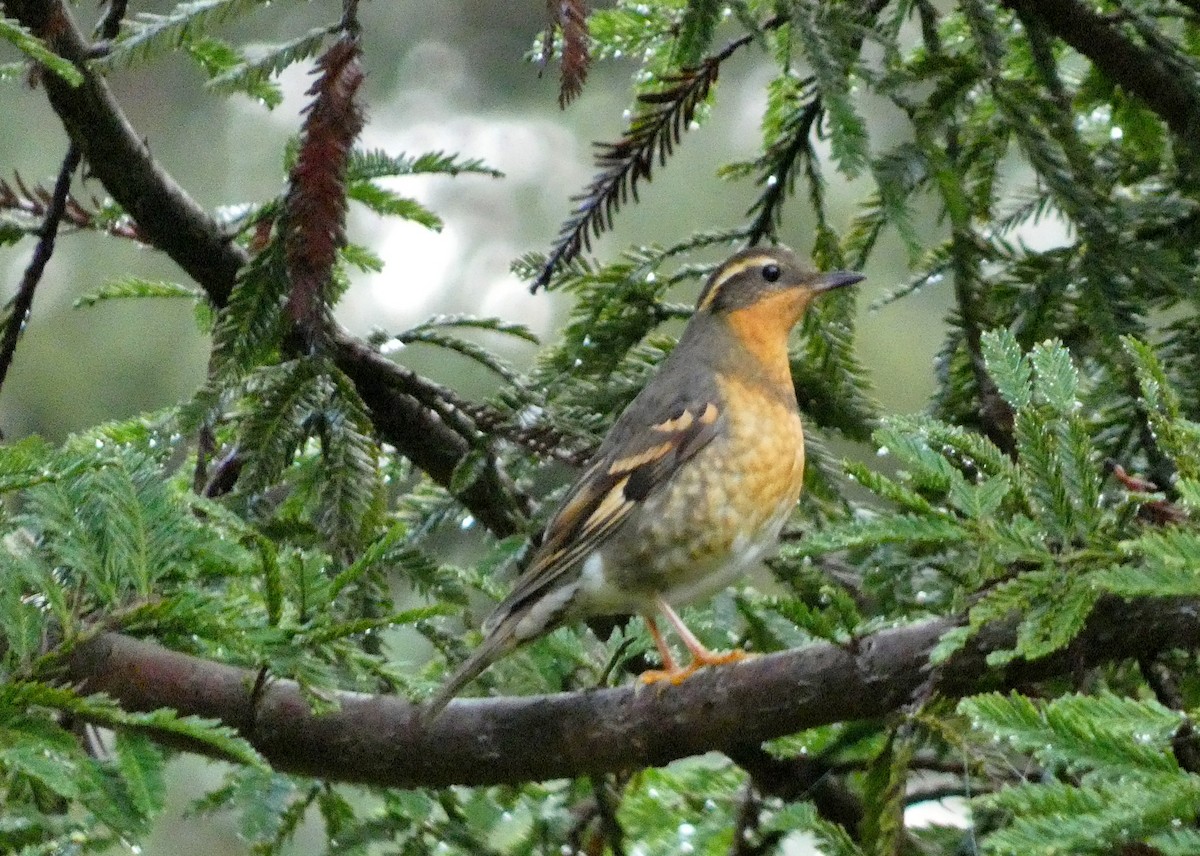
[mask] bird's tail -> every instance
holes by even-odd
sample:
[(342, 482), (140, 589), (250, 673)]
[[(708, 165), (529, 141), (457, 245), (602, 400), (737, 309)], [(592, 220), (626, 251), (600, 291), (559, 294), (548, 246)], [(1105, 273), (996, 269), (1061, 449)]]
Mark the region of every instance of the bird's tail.
[(432, 723), (448, 704), (464, 687), (515, 646), (512, 641), (511, 634), (497, 632), (499, 628), (491, 630), (483, 641), (444, 683), (431, 698), (422, 705), (421, 718), (425, 724)]

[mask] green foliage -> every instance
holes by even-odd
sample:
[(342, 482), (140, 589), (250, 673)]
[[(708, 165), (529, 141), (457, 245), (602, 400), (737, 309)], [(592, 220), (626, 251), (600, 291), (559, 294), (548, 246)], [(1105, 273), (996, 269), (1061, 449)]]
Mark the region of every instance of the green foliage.
[(366, 181), (380, 178), (422, 174), (441, 174), (452, 176), (463, 174), (477, 174), (496, 178), (503, 177), (502, 173), (487, 166), (479, 159), (463, 159), (458, 155), (433, 152), (414, 157), (406, 156), (393, 156), (379, 150), (364, 151), (356, 150), (351, 153), (347, 168), (347, 177), (352, 181)]
[[(744, 773), (727, 762), (707, 763), (697, 761), (677, 766), (670, 771), (648, 770), (640, 774), (630, 784), (622, 801), (618, 818), (626, 828), (640, 830), (639, 838), (649, 853), (662, 854), (685, 852), (712, 854), (728, 852), (733, 834), (732, 814), (735, 809), (733, 798), (745, 778)], [(661, 824), (664, 809), (675, 823)]]
[(109, 53), (102, 59), (101, 64), (110, 67), (118, 67), (148, 60), (200, 39), (214, 28), (252, 11), (262, 4), (262, 0), (191, 0), (177, 4), (168, 14), (142, 13), (124, 21), (121, 35)]
[(972, 720), (972, 727), (1015, 752), (1032, 755), (1045, 770), (1045, 774), (976, 800), (978, 810), (1003, 813), (1011, 819), (987, 840), (987, 852), (1005, 854), (1105, 853), (1141, 840), (1152, 846), (1178, 838), (1184, 818), (1193, 816), (1200, 805), (1200, 779), (1180, 769), (1171, 751), (1172, 737), (1181, 724), (1183, 715), (1154, 702), (1137, 701), (1103, 692), (1092, 696), (1066, 695), (1049, 702), (1034, 702), (1016, 694), (1006, 697), (995, 694), (965, 699), (958, 710)]
[(249, 56), (217, 38), (211, 36), (191, 40), (187, 46), (189, 54), (202, 65), (209, 76), (208, 87), (219, 92), (240, 92), (260, 101), (270, 109), (282, 103), (282, 95), (278, 86), (270, 78), (296, 63), (314, 56), (325, 43), (331, 31), (331, 27), (319, 27), (281, 44), (256, 46), (253, 56)]
[[(58, 664), (75, 646), (111, 629), (156, 638), (173, 647), (246, 664), (265, 665), (274, 674), (293, 677), (312, 692), (314, 704), (333, 686), (371, 686), (380, 681), (403, 681), (380, 656), (366, 654), (360, 640), (390, 628), (421, 623), (446, 611), (435, 605), (397, 610), (379, 587), (383, 568), (419, 558), (406, 526), (397, 523), (377, 542), (379, 510), (357, 508), (338, 484), (378, 478), (377, 460), (352, 461), (362, 450), (334, 448), (345, 432), (328, 432), (322, 463), (327, 471), (311, 501), (331, 517), (314, 516), (332, 553), (288, 545), (297, 539), (277, 535), (274, 543), (229, 509), (191, 493), (189, 477), (175, 469), (183, 438), (163, 431), (161, 419), (102, 426), (55, 449), (33, 439), (0, 448), (3, 488), (21, 510), (5, 515), (0, 564), (0, 621), (5, 630), (0, 647), (0, 766), (7, 816), (28, 818), (30, 824), (10, 829), (5, 843), (73, 838), (94, 846), (143, 836), (163, 805), (163, 753), (149, 737), (184, 739), (243, 766), (247, 775), (265, 775), (255, 751), (229, 727), (164, 711), (131, 714), (102, 696), (80, 696), (57, 685)], [(94, 757), (61, 718), (119, 730), (110, 751)], [(260, 822), (282, 843), (304, 814), (287, 815), (288, 805), (258, 805)], [(351, 536), (372, 542), (350, 565), (338, 560)], [(47, 794), (79, 807), (68, 815), (45, 809)], [(363, 602), (372, 604), (378, 615), (363, 615)], [(324, 403), (327, 413), (346, 408)]]
[(782, 834), (798, 831), (805, 831), (812, 835), (821, 852), (833, 856), (862, 856), (865, 852), (843, 826), (823, 819), (810, 802), (790, 804), (774, 815), (764, 827), (764, 832)]
[(242, 270), (229, 301), (219, 315), (213, 334), (213, 369), (216, 376), (227, 382), (243, 374), (252, 367), (277, 360), (279, 344), (285, 332), (281, 309), (287, 283), (281, 242), (274, 241)]
[[(801, 541), (799, 555), (816, 556), (844, 550), (895, 573), (917, 561), (942, 573), (916, 595), (893, 583), (898, 606), (971, 600), (968, 626), (947, 635), (935, 655), (939, 661), (951, 655), (981, 626), (1017, 618), (1015, 649), (991, 653), (992, 665), (1045, 656), (1066, 646), (1085, 624), (1094, 604), (1106, 591), (1122, 596), (1196, 596), (1200, 543), (1191, 527), (1141, 529), (1127, 503), (1164, 501), (1151, 496), (1105, 497), (1086, 402), (1093, 394), (1063, 346), (1046, 342), (1025, 353), (1009, 333), (983, 335), (982, 354), (997, 389), (1014, 412), (1015, 459), (1010, 460), (986, 441), (932, 420), (896, 420), (877, 431), (874, 438), (902, 467), (893, 479), (856, 464), (848, 469), (866, 488), (901, 511), (858, 516)], [(1028, 755), (1058, 779), (1029, 782), (977, 799), (977, 810), (1006, 819), (985, 841), (987, 853), (1104, 853), (1123, 843), (1171, 841), (1179, 834), (1179, 819), (1195, 815), (1200, 792), (1195, 776), (1182, 770), (1170, 748), (1184, 715), (1155, 703), (1100, 691), (1098, 695), (1069, 695), (1039, 704), (1019, 695), (975, 697), (960, 704), (960, 712), (971, 720), (971, 731), (1002, 744), (1010, 754)], [(1165, 377), (1154, 378), (1151, 352), (1132, 340), (1126, 344), (1142, 361), (1142, 408), (1158, 411), (1159, 432), (1185, 456), (1191, 448), (1168, 440), (1187, 426)], [(939, 528), (953, 523), (957, 537), (940, 537)]]
[(1125, 349), (1134, 361), (1137, 378), (1148, 423), (1164, 453), (1173, 458), (1180, 476), (1192, 479), (1200, 478), (1200, 424), (1186, 417), (1180, 397), (1173, 389), (1162, 365), (1148, 345), (1131, 337), (1124, 340)]
[(850, 98), (850, 92), (858, 73), (858, 54), (853, 17), (827, 4), (802, 0), (792, 9), (791, 35), (800, 41), (815, 78), (817, 89), (828, 117), (833, 161), (847, 177), (855, 177), (866, 165), (868, 157), (867, 132), (865, 122)]
[(7, 17), (0, 16), (0, 38), (10, 43), (32, 60), (40, 64), (72, 86), (79, 86), (83, 81), (83, 75), (74, 65), (48, 48), (45, 43), (18, 22)]
[(195, 301), (203, 300), (203, 292), (195, 288), (172, 282), (150, 281), (137, 278), (128, 278), (108, 283), (97, 291), (78, 297), (73, 305), (77, 307), (89, 307), (108, 300), (128, 298), (157, 297), (185, 298)]
[[(567, 318), (526, 367), (505, 346), (539, 344), (520, 319), (445, 315), (369, 340), (403, 364), (411, 350), (462, 364), (474, 397), (387, 364), (367, 381), (332, 320), (355, 270), (382, 271), (382, 251), (338, 237), (320, 308), (329, 336), (298, 336), (282, 196), (222, 207), (219, 224), (250, 260), (220, 307), (190, 286), (130, 276), (84, 290), (77, 307), (125, 297), (183, 297), (203, 305), (214, 339), (208, 375), (193, 399), (174, 410), (86, 431), (57, 446), (33, 437), (0, 444), (0, 852), (62, 853), (140, 845), (165, 805), (167, 745), (192, 744), (229, 762), (224, 781), (195, 804), (200, 817), (229, 812), (256, 854), (290, 853), (302, 824), (319, 819), (331, 852), (428, 854), (635, 853), (782, 853), (804, 834), (829, 855), (1199, 853), (1200, 775), (1191, 725), (1200, 703), (1196, 658), (1183, 650), (1146, 663), (1083, 663), (1055, 679), (952, 703), (924, 692), (893, 700), (894, 716), (817, 727), (770, 742), (757, 770), (752, 747), (681, 761), (661, 769), (506, 787), (369, 791), (275, 772), (229, 727), (163, 710), (138, 714), (62, 683), (64, 658), (111, 630), (298, 683), (314, 711), (327, 710), (338, 689), (423, 697), (474, 644), (480, 612), (503, 595), (571, 475), (672, 348), (696, 288), (731, 248), (789, 238), (822, 269), (880, 269), (897, 249), (910, 266), (874, 308), (895, 324), (897, 304), (925, 291), (951, 302), (931, 403), (920, 415), (882, 415), (858, 352), (853, 291), (816, 301), (795, 338), (791, 368), (809, 439), (805, 495), (769, 565), (774, 577), (686, 611), (704, 642), (772, 651), (824, 642), (869, 655), (872, 632), (934, 617), (956, 620), (919, 672), (932, 682), (983, 629), (1012, 628), (1010, 648), (988, 652), (986, 686), (1009, 685), (1024, 663), (1063, 654), (1109, 598), (1200, 598), (1200, 330), (1195, 291), (1200, 225), (1197, 149), (1143, 82), (1165, 69), (1181, 89), (1165, 97), (1197, 127), (1200, 31), (1192, 4), (1139, 1), (1075, 9), (1069, 27), (1093, 26), (1128, 54), (1103, 69), (1089, 56), (1087, 31), (1050, 26), (1037, 3), (618, 0), (587, 16), (592, 58), (632, 72), (624, 138), (600, 145), (597, 169), (551, 253), (523, 255), (515, 274), (559, 293)], [(349, 21), (308, 29), (261, 0), (196, 0), (156, 13), (134, 12), (88, 62), (104, 75), (131, 75), (172, 52), (192, 58), (215, 95), (244, 94), (269, 109), (282, 103), (280, 78), (356, 29)], [(631, 205), (662, 206), (647, 181), (714, 111), (743, 111), (758, 104), (759, 144), (716, 170), (750, 209), (736, 222), (703, 221), (671, 243), (583, 254)], [(502, 660), (478, 681), (490, 693), (531, 693), (611, 684), (652, 647), (638, 620), (603, 641), (566, 628)], [(348, 146), (324, 201), (441, 230), (443, 218), (404, 189), (408, 176), (502, 177), (468, 153), (392, 154)], [(493, 537), (459, 498), (489, 475), (530, 520)], [(34, 236), (47, 199), (0, 182), (0, 244)], [(967, 829), (916, 825), (909, 810), (929, 786), (972, 800)], [(72, 85), (83, 75), (19, 22), (0, 18), (0, 38)], [(397, 452), (428, 424), (449, 428), (429, 473)], [(128, 233), (131, 220), (111, 201), (76, 227)], [(400, 426), (378, 402), (391, 394), (425, 411), (426, 423)], [(271, 26), (271, 43), (238, 43), (241, 20), (254, 11)], [(848, 218), (832, 191), (843, 184), (856, 199)], [(289, 172), (297, 161), (294, 141), (278, 158)], [(364, 38), (365, 68), (382, 61)], [(434, 655), (403, 653), (415, 638)]]
[(438, 216), (415, 200), (401, 196), (389, 190), (365, 180), (356, 182), (352, 180), (347, 187), (347, 197), (361, 203), (374, 212), (386, 216), (394, 216), (415, 222), (433, 231), (441, 231), (443, 224)]
[(724, 6), (717, 0), (689, 0), (680, 25), (680, 32), (676, 43), (674, 63), (682, 67), (694, 66), (701, 58), (711, 43)]
[[(6, 533), (0, 553), (0, 619), (5, 629), (0, 650), (0, 766), (6, 777), (6, 806), (31, 824), (14, 835), (31, 835), (30, 841), (74, 836), (96, 844), (143, 835), (162, 806), (162, 753), (142, 734), (149, 732), (186, 738), (245, 765), (260, 766), (257, 754), (228, 727), (163, 710), (142, 714), (126, 712), (103, 696), (81, 696), (57, 685), (55, 661), (100, 630), (157, 626), (165, 638), (172, 638), (171, 624), (196, 635), (228, 608), (217, 593), (201, 594), (200, 580), (216, 580), (247, 572), (251, 565), (239, 542), (243, 533), (219, 517), (204, 523), (198, 516), (210, 506), (162, 474), (162, 468), (178, 443), (144, 422), (100, 428), (56, 450), (30, 441), (0, 450), (0, 468), (8, 474), (3, 488), (21, 498), (22, 512), (4, 517)], [(110, 755), (93, 757), (59, 717), (120, 729)], [(60, 817), (36, 811), (49, 794), (79, 805), (83, 813)], [(37, 478), (15, 477), (36, 468)]]

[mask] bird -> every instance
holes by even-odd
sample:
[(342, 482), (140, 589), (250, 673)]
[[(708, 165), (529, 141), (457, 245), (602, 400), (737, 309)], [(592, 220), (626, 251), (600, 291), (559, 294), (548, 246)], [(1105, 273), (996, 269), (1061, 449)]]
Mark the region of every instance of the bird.
[[(745, 656), (742, 651), (711, 652), (684, 624), (675, 607), (716, 594), (771, 550), (803, 490), (804, 436), (788, 356), (788, 336), (816, 295), (861, 281), (864, 275), (850, 271), (816, 272), (789, 249), (779, 246), (741, 250), (717, 267), (703, 286), (693, 313), (674, 348), (653, 377), (618, 418), (547, 524), (543, 538), (510, 592), (483, 623), (483, 641), (424, 705), (424, 718), (430, 722), (472, 680), (510, 651), (565, 624), (603, 616), (641, 614), (663, 665), (640, 676), (643, 683), (680, 682), (700, 668), (733, 662)], [(655, 614), (663, 616), (692, 656), (689, 664), (678, 663), (656, 621)]]

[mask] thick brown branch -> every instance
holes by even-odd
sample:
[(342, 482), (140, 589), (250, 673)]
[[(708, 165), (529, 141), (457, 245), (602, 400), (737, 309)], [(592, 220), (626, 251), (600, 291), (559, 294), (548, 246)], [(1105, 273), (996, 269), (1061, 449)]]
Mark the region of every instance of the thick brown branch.
[[(389, 360), (374, 349), (347, 336), (335, 341), (337, 365), (351, 378), (370, 410), (376, 430), (439, 484), (448, 486), (457, 464), (471, 451), (471, 445), (461, 432), (451, 427), (447, 421), (459, 417), (469, 423), (471, 419), (445, 400), (438, 406), (431, 405), (429, 394), (436, 386)], [(517, 532), (530, 509), (515, 486), (500, 468), (490, 467), (456, 497), (485, 526), (498, 537), (506, 537)]]
[[(166, 253), (202, 287), (215, 307), (225, 305), (240, 269), (249, 260), (245, 251), (225, 236), (216, 222), (186, 193), (151, 155), (148, 146), (127, 120), (103, 78), (82, 65), (89, 47), (69, 9), (58, 0), (0, 0), (0, 9), (46, 39), (58, 53), (80, 64), (85, 83), (73, 89), (51, 73), (43, 76), (47, 96), (74, 143), (80, 147), (91, 173), (136, 221), (139, 237)], [(346, 339), (338, 342), (337, 362), (350, 376), (370, 408), (377, 431), (415, 464), (444, 487), (470, 447), (466, 440), (423, 402), (421, 380), (411, 373), (387, 370), (394, 365), (362, 344)], [(521, 515), (512, 485), (497, 468), (490, 468), (458, 497), (476, 518), (500, 537), (516, 532)]]
[(1175, 72), (1153, 51), (1127, 38), (1116, 26), (1079, 0), (1004, 0), (1004, 4), (1028, 20), (1039, 22), (1088, 59), (1115, 83), (1141, 99), (1152, 110), (1160, 116), (1181, 140), (1190, 141), (1200, 123), (1200, 104), (1186, 77)]
[(1014, 645), (1014, 626), (986, 627), (967, 647), (931, 673), (927, 657), (941, 635), (956, 624), (945, 618), (876, 633), (845, 646), (821, 644), (701, 672), (676, 688), (631, 687), (538, 697), (459, 700), (426, 729), (420, 724), (418, 707), (396, 697), (342, 694), (338, 712), (315, 717), (294, 682), (269, 681), (254, 698), (255, 672), (172, 652), (152, 643), (109, 632), (79, 646), (67, 663), (65, 678), (87, 692), (106, 691), (128, 709), (145, 711), (163, 707), (220, 720), (239, 729), (277, 769), (320, 778), (398, 787), (493, 784), (598, 774), (655, 765), (716, 749), (737, 753), (739, 747), (823, 724), (881, 716), (904, 706), (925, 685), (948, 697), (1022, 685), (1109, 661), (1145, 657), (1158, 651), (1200, 646), (1200, 600), (1146, 600), (1128, 603), (1109, 598), (1098, 605), (1081, 634), (1064, 651), (1035, 662), (1015, 662), (1000, 670), (987, 667), (987, 653)]
[(46, 40), (57, 53), (81, 65), (85, 81), (74, 89), (55, 74), (45, 74), (41, 80), (51, 104), (94, 175), (137, 222), (142, 238), (165, 252), (209, 293), (216, 305), (225, 303), (237, 272), (245, 261), (245, 253), (226, 239), (215, 222), (155, 161), (147, 144), (129, 124), (103, 78), (82, 66), (88, 50), (87, 42), (69, 10), (58, 0), (1, 0), (5, 15), (16, 19)]

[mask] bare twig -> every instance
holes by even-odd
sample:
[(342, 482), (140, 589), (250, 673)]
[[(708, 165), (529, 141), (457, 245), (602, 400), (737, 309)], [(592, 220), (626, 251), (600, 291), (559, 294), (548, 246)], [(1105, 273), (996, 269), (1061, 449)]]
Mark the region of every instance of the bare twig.
[(784, 834), (779, 831), (773, 831), (764, 836), (759, 829), (761, 818), (761, 800), (752, 782), (747, 782), (743, 787), (738, 799), (733, 838), (729, 851), (730, 856), (758, 856), (774, 852), (776, 846)]
[[(91, 210), (72, 195), (68, 193), (60, 223), (84, 230), (100, 230), (109, 235), (145, 243), (145, 238), (139, 234), (136, 225), (126, 217), (113, 220), (104, 220), (98, 211)], [(53, 192), (40, 185), (27, 186), (20, 174), (16, 173), (11, 184), (6, 179), (0, 179), (0, 209), (17, 212), (30, 218), (43, 219), (53, 196)], [(37, 228), (28, 228), (29, 234), (37, 234)], [(98, 207), (99, 203), (93, 199), (93, 206)]]
[[(593, 777), (592, 782), (598, 822), (599, 830), (608, 844), (612, 856), (625, 856), (624, 843), (624, 832), (616, 813), (616, 807), (610, 797), (610, 792), (604, 777)], [(619, 799), (620, 793), (623, 789), (623, 783), (619, 780), (613, 790)]]
[(0, 343), (0, 388), (2, 388), (15, 354), (17, 344), (30, 315), (35, 293), (54, 250), (56, 237), (66, 206), (73, 174), (80, 164), (82, 152), (78, 146), (71, 144), (63, 161), (48, 205), (38, 232), (39, 239), (12, 302), (9, 316)]
[(778, 797), (786, 801), (811, 800), (821, 818), (850, 830), (856, 830), (863, 816), (863, 807), (858, 797), (835, 775), (832, 763), (824, 758), (800, 756), (789, 758), (776, 758), (756, 744), (746, 744), (726, 750), (726, 754), (749, 774), (755, 789), (760, 794)]
[(104, 14), (96, 26), (96, 32), (99, 38), (106, 41), (111, 41), (118, 36), (121, 24), (127, 12), (128, 0), (109, 0)]

